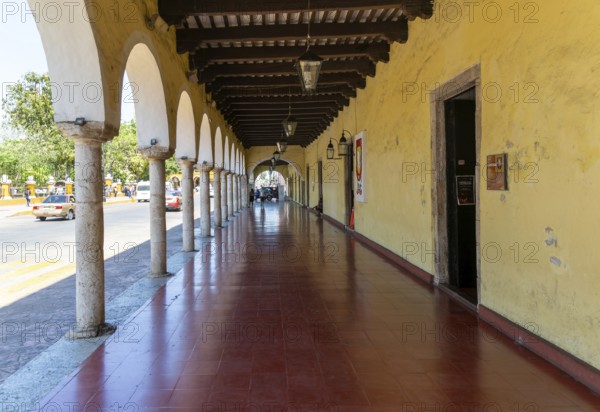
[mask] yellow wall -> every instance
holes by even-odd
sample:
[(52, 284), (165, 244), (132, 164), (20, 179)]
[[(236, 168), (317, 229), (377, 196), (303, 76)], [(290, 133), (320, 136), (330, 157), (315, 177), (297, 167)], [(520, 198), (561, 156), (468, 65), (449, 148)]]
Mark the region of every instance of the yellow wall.
[[(432, 197), (432, 149), (430, 96), (426, 93), (476, 64), (481, 64), (482, 106), (482, 132), (480, 164), (485, 164), (485, 155), (507, 152), (510, 165), (521, 164), (509, 173), (509, 191), (487, 191), (485, 179), (480, 181), (481, 303), (600, 369), (599, 335), (600, 325), (600, 279), (597, 269), (600, 265), (600, 255), (594, 251), (600, 227), (596, 206), (600, 201), (600, 138), (600, 8), (595, 0), (566, 3), (553, 0), (545, 2), (480, 2), (471, 15), (464, 3), (437, 1), (434, 16), (428, 21), (411, 21), (408, 44), (393, 44), (388, 64), (378, 64), (376, 77), (367, 79), (367, 85), (321, 137), (306, 149), (306, 162), (312, 166), (325, 152), (329, 137), (339, 138), (342, 128), (355, 132), (367, 130), (366, 179), (367, 202), (354, 205), (356, 230), (432, 274), (435, 270), (432, 255), (405, 255), (406, 245), (417, 243), (421, 249), (433, 249), (434, 241)], [(324, 212), (342, 222), (344, 211), (342, 180), (325, 185)], [(315, 206), (317, 184), (308, 205)], [(498, 260), (492, 252), (497, 250), (503, 253)], [(310, 183), (317, 178), (311, 169)]]

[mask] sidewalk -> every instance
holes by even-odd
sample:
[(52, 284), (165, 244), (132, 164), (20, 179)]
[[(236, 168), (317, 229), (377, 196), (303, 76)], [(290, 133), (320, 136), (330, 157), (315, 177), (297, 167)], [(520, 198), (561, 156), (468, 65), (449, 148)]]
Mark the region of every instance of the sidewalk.
[[(31, 202), (31, 206), (27, 207), (24, 198), (21, 205), (4, 205), (0, 200), (0, 218), (13, 217), (18, 216), (31, 215), (34, 202)], [(121, 203), (125, 203), (132, 202), (132, 200), (124, 196), (122, 196), (115, 198), (108, 198), (104, 205)]]

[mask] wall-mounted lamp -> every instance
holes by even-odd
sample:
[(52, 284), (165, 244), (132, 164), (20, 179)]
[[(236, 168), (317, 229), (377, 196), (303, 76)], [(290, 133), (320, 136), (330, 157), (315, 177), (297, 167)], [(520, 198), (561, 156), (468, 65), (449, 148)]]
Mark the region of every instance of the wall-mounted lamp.
[(153, 146), (157, 144), (158, 142), (159, 141), (155, 138), (152, 138), (150, 142), (150, 145)]
[(349, 132), (349, 136), (350, 138), (352, 134), (348, 131), (346, 130), (342, 130), (342, 135), (339, 142), (338, 147), (338, 152), (340, 156), (347, 156), (349, 151), (349, 147), (350, 141), (349, 143), (345, 136), (345, 132)]
[(78, 117), (77, 119), (76, 117), (74, 124), (78, 126), (84, 126), (86, 123), (86, 119), (83, 117)]
[(160, 15), (156, 13), (147, 18), (146, 19), (146, 26), (151, 30), (156, 29), (156, 30), (164, 33), (168, 32), (169, 28), (169, 27), (168, 23), (164, 21)]
[[(335, 139), (330, 137), (329, 143), (327, 147), (327, 160), (338, 160), (348, 155), (350, 143), (348, 141), (345, 136), (345, 132), (351, 134), (348, 130), (343, 130), (342, 135), (339, 142)], [(335, 158), (334, 147), (332, 141), (336, 141), (338, 148), (338, 153), (340, 157)]]
[(190, 82), (197, 83), (199, 82), (198, 73), (197, 69), (195, 69), (190, 71), (189, 71), (186, 73), (187, 77)]

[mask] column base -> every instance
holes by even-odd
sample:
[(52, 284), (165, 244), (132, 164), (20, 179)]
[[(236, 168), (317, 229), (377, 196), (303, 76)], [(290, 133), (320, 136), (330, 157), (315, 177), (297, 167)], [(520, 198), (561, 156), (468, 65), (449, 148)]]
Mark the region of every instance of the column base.
[(95, 326), (85, 327), (76, 327), (70, 330), (65, 336), (66, 338), (71, 340), (86, 339), (95, 338), (99, 337), (113, 334), (116, 330), (118, 326), (107, 323), (103, 323), (103, 324)]
[(149, 276), (149, 277), (154, 278), (158, 278), (169, 277), (174, 276), (174, 274), (170, 272), (166, 272), (162, 273), (151, 273)]

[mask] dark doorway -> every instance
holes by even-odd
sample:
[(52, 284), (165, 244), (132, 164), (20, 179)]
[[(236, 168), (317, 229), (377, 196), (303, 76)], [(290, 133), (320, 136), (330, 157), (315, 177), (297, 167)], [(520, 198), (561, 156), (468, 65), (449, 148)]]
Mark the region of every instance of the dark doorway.
[(448, 243), (448, 279), (450, 287), (472, 303), (477, 304), (478, 300), (477, 291), (477, 234), (476, 211), (477, 193), (476, 164), (476, 112), (475, 89), (471, 89), (444, 102), (446, 146), (447, 229)]
[(352, 141), (351, 139), (348, 149), (348, 155), (344, 158), (345, 168), (344, 166), (345, 174), (344, 172), (345, 190), (345, 226), (354, 229), (352, 219), (352, 213), (354, 205), (353, 177), (354, 165), (353, 148)]
[(318, 201), (317, 208), (319, 212), (323, 212), (323, 165), (321, 160), (318, 160), (317, 166), (318, 186)]

